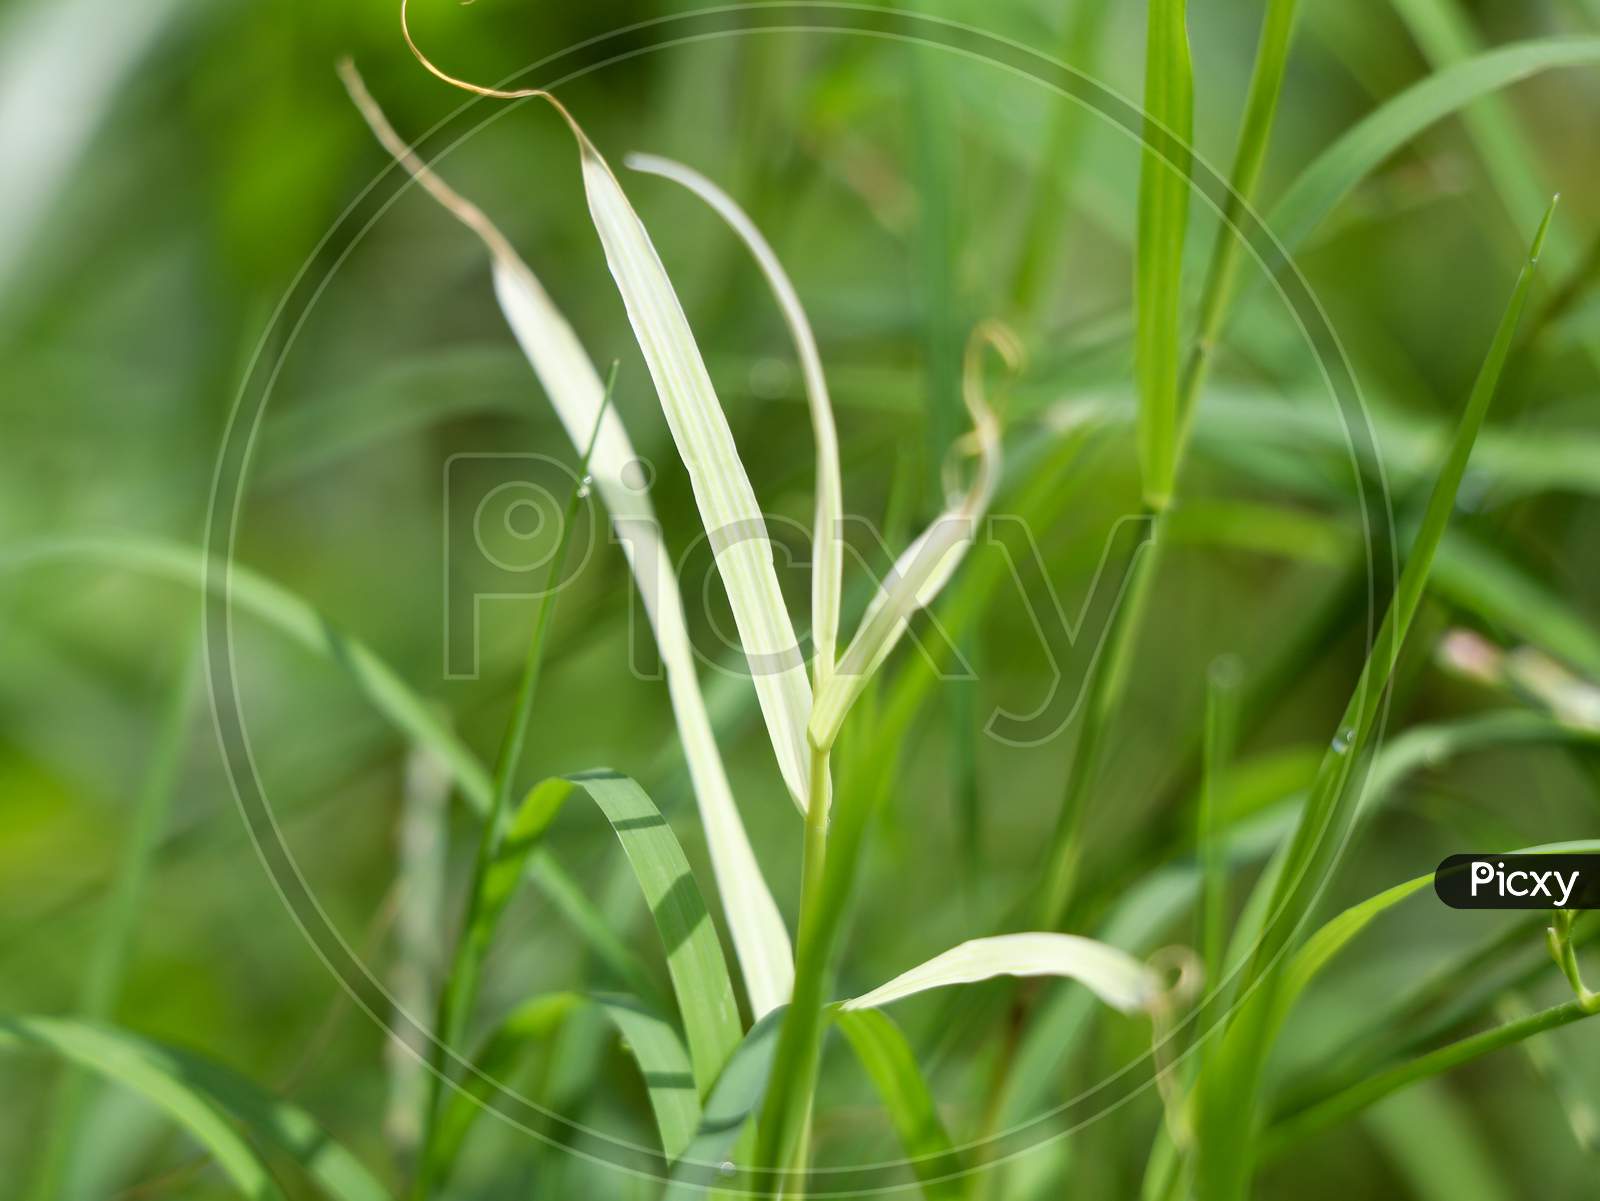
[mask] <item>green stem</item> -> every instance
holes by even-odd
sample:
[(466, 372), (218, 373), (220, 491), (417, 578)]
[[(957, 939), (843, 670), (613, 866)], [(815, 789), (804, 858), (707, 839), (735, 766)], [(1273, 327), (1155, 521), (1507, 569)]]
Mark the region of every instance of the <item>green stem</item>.
[[(440, 998), (430, 1053), (429, 1084), (417, 1172), (412, 1191), (413, 1201), (426, 1201), (446, 1168), (439, 1158), (439, 1119), (445, 1079), (444, 1049), (461, 1044), (476, 999), (492, 925), (478, 921), (484, 902), (484, 882), (499, 855), (511, 802), (511, 796), (541, 675), (544, 648), (554, 612), (571, 533), (588, 486), (580, 483), (572, 489), (564, 513), (558, 544), (553, 555), (527, 647), (511, 715), (497, 754), (489, 806), (481, 826), (468, 893), (467, 905), (450, 972)], [(578, 468), (580, 477), (587, 478), (588, 466), (614, 386), (617, 365), (613, 363), (591, 436)]]
[(784, 1019), (772, 1071), (773, 1086), (768, 1092), (758, 1126), (757, 1167), (773, 1173), (761, 1186), (768, 1196), (780, 1196), (793, 1191), (782, 1172), (804, 1168), (801, 1162), (814, 1092), (825, 1007), (824, 992), (837, 920), (826, 905), (829, 840), (829, 749), (811, 745), (809, 799), (804, 830), (800, 916), (795, 981), (790, 1007)]
[(1262, 1139), (1262, 1160), (1280, 1155), (1307, 1137), (1344, 1120), (1400, 1089), (1532, 1036), (1600, 1013), (1600, 995), (1586, 1000), (1576, 999), (1469, 1037), (1378, 1074), (1277, 1123)]

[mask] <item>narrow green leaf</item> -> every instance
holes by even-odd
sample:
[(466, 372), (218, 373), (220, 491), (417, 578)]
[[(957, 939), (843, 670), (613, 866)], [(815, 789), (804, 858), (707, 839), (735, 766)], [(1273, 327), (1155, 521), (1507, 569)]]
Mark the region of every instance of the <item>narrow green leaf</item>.
[(699, 1127), (681, 1158), (662, 1201), (698, 1201), (708, 1189), (736, 1175), (740, 1167), (729, 1158), (740, 1136), (761, 1105), (768, 1088), (779, 1034), (786, 1007), (781, 1007), (764, 1016), (748, 1032), (728, 1062), (705, 1101)]
[(1139, 187), (1135, 283), (1135, 363), (1139, 389), (1139, 450), (1145, 502), (1153, 510), (1165, 509), (1170, 499), (1177, 467), (1181, 276), (1189, 204), (1188, 147), (1192, 132), (1193, 85), (1186, 25), (1185, 0), (1150, 0), (1147, 32), (1144, 97), (1146, 146), (1143, 153)]
[(582, 791), (599, 807), (620, 841), (649, 908), (667, 956), (668, 969), (684, 1024), (696, 1083), (702, 1094), (710, 1087), (742, 1035), (727, 968), (716, 933), (679, 842), (659, 809), (633, 780), (616, 773), (601, 771), (545, 780), (531, 790), (510, 825), (492, 871), (486, 876), (482, 915), (490, 936), (521, 873), (520, 863), (533, 851), (574, 791)]
[(928, 1201), (959, 1201), (965, 1194), (960, 1175), (963, 1168), (906, 1038), (890, 1017), (874, 1010), (840, 1011), (833, 1017), (872, 1082), (891, 1119), (911, 1167)]
[(1447, 526), (1472, 448), (1493, 396), (1532, 283), (1533, 272), (1555, 202), (1538, 230), (1434, 485), (1392, 603), (1319, 770), (1299, 822), (1258, 885), (1247, 912), (1271, 916), (1257, 940), (1240, 987), (1260, 983), (1255, 996), (1230, 1027), (1226, 1045), (1201, 1083), (1201, 1175), (1203, 1191), (1221, 1201), (1242, 1195), (1247, 1187), (1258, 1087), (1276, 1020), (1285, 1012), (1273, 994), (1285, 982), (1278, 955), (1291, 945), (1358, 810), (1360, 792), (1349, 787), (1352, 765), (1364, 755), (1403, 643), (1422, 597), (1435, 554)]
[(1533, 40), (1494, 49), (1436, 72), (1385, 103), (1342, 136), (1303, 170), (1272, 211), (1268, 223), (1287, 247), (1298, 247), (1353, 187), (1403, 145), (1435, 123), (1479, 98), (1550, 69), (1600, 63), (1600, 36)]
[(228, 1068), (199, 1056), (115, 1029), (66, 1019), (30, 1016), (0, 1017), (0, 1047), (29, 1047), (50, 1051), (131, 1090), (163, 1109), (214, 1157), (220, 1169), (251, 1201), (279, 1201), (283, 1196), (260, 1154), (235, 1126), (235, 1122), (262, 1146), (273, 1148), (293, 1160), (332, 1201), (390, 1201), (390, 1195), (350, 1153), (324, 1133), (305, 1111), (267, 1094)]
[(1255, 964), (1266, 965), (1287, 941), (1315, 895), (1323, 871), (1353, 812), (1356, 800), (1347, 787), (1351, 764), (1361, 756), (1378, 713), (1402, 644), (1426, 587), (1433, 559), (1450, 517), (1472, 448), (1491, 401), (1532, 282), (1533, 272), (1550, 215), (1548, 209), (1467, 403), (1458, 430), (1436, 480), (1391, 605), (1351, 699), (1317, 775), (1305, 812), (1288, 849), (1285, 871), (1277, 885), (1271, 909), (1276, 916), (1256, 953)]
[(1428, 1054), (1375, 1075), (1313, 1107), (1288, 1117), (1271, 1128), (1262, 1139), (1261, 1158), (1274, 1159), (1311, 1135), (1346, 1120), (1394, 1092), (1531, 1037), (1595, 1015), (1598, 1010), (1576, 999), (1459, 1040)]
[(1298, 0), (1268, 0), (1264, 16), (1229, 183), (1230, 193), (1216, 237), (1201, 294), (1195, 344), (1186, 365), (1178, 402), (1180, 430), (1177, 454), (1181, 456), (1203, 377), (1234, 293), (1236, 276), (1244, 246), (1235, 228), (1244, 214), (1242, 206), (1253, 202), (1274, 127), (1294, 29)]

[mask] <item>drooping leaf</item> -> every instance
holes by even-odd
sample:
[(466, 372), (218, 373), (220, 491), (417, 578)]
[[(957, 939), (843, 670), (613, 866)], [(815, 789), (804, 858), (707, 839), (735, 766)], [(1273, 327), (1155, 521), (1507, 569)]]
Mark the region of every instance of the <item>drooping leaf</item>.
[(803, 813), (808, 803), (809, 756), (805, 730), (813, 694), (801, 651), (778, 584), (767, 526), (683, 308), (648, 233), (605, 160), (574, 119), (553, 97), (546, 96), (567, 122), (577, 142), (590, 213), (689, 480), (729, 601), (782, 775), (793, 799)]
[(1022, 933), (969, 940), (906, 972), (874, 990), (841, 1003), (844, 1011), (876, 1008), (929, 989), (982, 981), (999, 976), (1055, 976), (1077, 980), (1095, 993), (1102, 1001), (1123, 1013), (1133, 1013), (1149, 1005), (1160, 993), (1160, 983), (1152, 970), (1120, 949), (1081, 936), (1055, 933)]

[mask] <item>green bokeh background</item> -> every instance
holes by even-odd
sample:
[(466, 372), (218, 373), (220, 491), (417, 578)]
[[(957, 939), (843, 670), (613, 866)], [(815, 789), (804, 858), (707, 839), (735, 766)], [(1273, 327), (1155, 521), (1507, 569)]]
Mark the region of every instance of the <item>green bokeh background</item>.
[[(486, 610), (478, 679), (444, 678), (445, 597), (471, 594), (470, 536), (445, 521), (452, 456), (527, 452), (574, 458), (495, 306), (482, 247), (416, 189), (363, 191), (387, 165), (333, 73), (349, 53), (402, 134), (418, 138), (468, 99), (427, 76), (405, 50), (391, 4), (288, 0), (9, 0), (0, 24), (0, 558), (59, 535), (200, 541), (218, 446), (252, 361), (279, 362), (239, 527), (240, 561), (293, 590), (388, 659), (487, 758), (500, 738), (531, 606)], [(978, 62), (885, 40), (796, 32), (682, 45), (588, 74), (560, 93), (613, 161), (637, 148), (685, 160), (738, 196), (791, 270), (817, 331), (839, 415), (847, 508), (880, 524), (895, 547), (935, 514), (966, 332), (987, 316), (1014, 323), (1030, 362), (1003, 394), (1016, 485), (1040, 446), (1082, 441), (1059, 480), (1064, 516), (1034, 533), (1069, 614), (1085, 601), (1110, 527), (1139, 503), (1132, 429), (1131, 256), (1139, 147), (1043, 89)], [(1172, 552), (1083, 837), (1102, 907), (1184, 843), (1207, 664), (1227, 652), (1256, 669), (1290, 648), (1289, 684), (1243, 741), (1246, 755), (1325, 746), (1363, 656), (1371, 608), (1340, 566), (1363, 538), (1352, 465), (1316, 363), (1273, 293), (1253, 276), (1219, 353), (1180, 493), (1200, 532)], [(79, 554), (0, 572), (0, 1011), (74, 1013), (165, 704), (197, 638), (195, 593)], [(1600, 200), (1600, 74), (1585, 68), (1542, 75), (1502, 96), (1536, 195), (1562, 190), (1562, 234), (1531, 308), (1556, 314), (1514, 358), (1484, 442), (1504, 449), (1469, 477), (1453, 530), (1483, 554), (1436, 591), (1409, 645), (1390, 731), (1534, 700), (1442, 671), (1432, 648), (1455, 625), (1600, 673), (1600, 427), (1593, 245)], [(284, 910), (235, 807), (202, 689), (113, 1015), (119, 1024), (206, 1052), (307, 1107), (383, 1175), (394, 1133), (384, 1029), (351, 1004)], [(1357, 189), (1297, 255), (1357, 371), (1402, 527), (1472, 381), (1531, 232), (1471, 120), (1450, 119), (1411, 143)], [(960, 940), (997, 931), (1038, 873), (1078, 727), (1033, 747), (1006, 747), (980, 732), (990, 710), (1036, 705), (1051, 674), (1021, 597), (1003, 588), (967, 643), (978, 679), (946, 690), (920, 716), (865, 859), (841, 957), (839, 994), (860, 992)], [(1388, 1102), (1262, 1174), (1262, 1197), (1569, 1197), (1593, 1187), (1596, 1139), (1570, 1127), (1600, 1103), (1597, 1031), (1584, 1024), (1546, 1037), (1541, 1049), (1580, 1082), (1573, 1098), (1518, 1048)], [(380, 974), (394, 971), (398, 820), (415, 760), (336, 669), (241, 618), (237, 671), (256, 760), (286, 840), (332, 922)], [(655, 503), (678, 550), (699, 532), (691, 498), (584, 207), (569, 134), (543, 106), (474, 103), (438, 169), (502, 223), (599, 362), (620, 361), (617, 405), (656, 476)], [(812, 451), (805, 399), (781, 321), (749, 259), (712, 217), (671, 184), (624, 178), (681, 293), (757, 491), (769, 513), (810, 524)], [(663, 686), (629, 672), (630, 590), (621, 555), (601, 537), (562, 597), (523, 775), (609, 765), (637, 776), (667, 811), (708, 893), (712, 885)], [(1593, 836), (1600, 812), (1593, 752), (1532, 747), (1432, 763), (1404, 780), (1340, 866), (1325, 912), (1428, 870), (1448, 852)], [(1445, 10), (1483, 44), (1600, 31), (1600, 10), (1582, 0), (1487, 4), (1306, 0), (1261, 194), (1269, 201), (1351, 123), (1435, 68), (1411, 12)], [(1313, 990), (1287, 1032), (1273, 1075), (1286, 1081), (1335, 1052), (1369, 1009), (1496, 928), (1492, 915), (1448, 913), (1423, 895), (1384, 921)], [(488, 82), (587, 38), (678, 6), (418, 3), (415, 36), (450, 71)], [(135, 1097), (95, 1091), (70, 1196), (224, 1197), (225, 1185)], [(1142, 87), (1143, 6), (939, 0), (923, 10), (1057, 51), (1130, 97)], [(792, 927), (801, 827), (779, 781), (745, 679), (703, 669), (742, 816)], [(1000, 1195), (1134, 1197), (1161, 1110), (1151, 1091), (1017, 1168)], [(460, 1197), (652, 1196), (651, 1189), (482, 1122), (456, 1184)], [(1191, 11), (1198, 153), (1219, 167), (1231, 160), (1260, 6), (1231, 0)], [(630, 1060), (600, 1030), (565, 1037), (543, 1087), (563, 1113), (644, 1140), (650, 1121)], [(491, 961), (485, 1015), (533, 991), (592, 983), (579, 941), (532, 895), (519, 901)], [(897, 1009), (953, 1130), (970, 1130), (996, 1046), (994, 1028), (945, 1029), (936, 997)], [(827, 1057), (815, 1154), (838, 1165), (897, 1155), (893, 1133), (842, 1045)], [(59, 1075), (43, 1058), (0, 1060), (0, 1195), (21, 1197)], [(558, 852), (641, 948), (653, 938), (602, 825), (564, 818)], [(1049, 1090), (1064, 1098), (1143, 1051), (1148, 1029), (1107, 1017)], [(439, 945), (452, 931), (473, 826), (455, 811)], [(326, 282), (293, 338), (273, 315), (301, 272)], [(1318, 517), (1333, 550), (1318, 559), (1296, 526), (1277, 547), (1268, 513)], [(1194, 205), (1188, 277), (1196, 290), (1217, 221)], [(694, 622), (713, 660), (723, 603), (716, 588)], [(377, 217), (365, 236), (324, 238), (351, 204)], [(1525, 994), (1529, 1005), (1561, 999), (1553, 969)], [(784, 578), (796, 614), (810, 594), (799, 570)], [(1303, 648), (1291, 638), (1324, 605), (1329, 616)], [(1254, 504), (1226, 538), (1220, 504)]]

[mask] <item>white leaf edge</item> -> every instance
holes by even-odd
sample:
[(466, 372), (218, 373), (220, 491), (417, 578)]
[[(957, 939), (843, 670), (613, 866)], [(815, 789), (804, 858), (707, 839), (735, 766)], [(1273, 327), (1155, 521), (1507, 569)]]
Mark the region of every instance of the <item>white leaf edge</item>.
[(583, 181), (591, 216), (692, 488), (728, 598), (784, 782), (803, 815), (808, 802), (810, 754), (806, 731), (814, 698), (804, 659), (780, 591), (767, 526), (684, 311), (651, 239), (608, 164), (569, 113), (553, 97), (545, 96), (566, 120), (578, 143)]
[(820, 690), (834, 670), (840, 616), (842, 581), (842, 485), (837, 430), (817, 342), (799, 295), (772, 247), (743, 209), (713, 181), (686, 165), (662, 156), (634, 153), (624, 160), (629, 169), (675, 181), (705, 202), (740, 237), (761, 270), (781, 310), (800, 363), (816, 442), (816, 493), (812, 556), (812, 601), (813, 681)]

